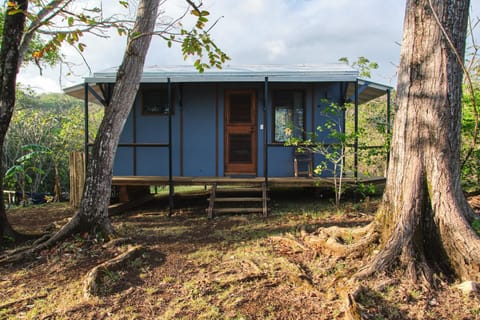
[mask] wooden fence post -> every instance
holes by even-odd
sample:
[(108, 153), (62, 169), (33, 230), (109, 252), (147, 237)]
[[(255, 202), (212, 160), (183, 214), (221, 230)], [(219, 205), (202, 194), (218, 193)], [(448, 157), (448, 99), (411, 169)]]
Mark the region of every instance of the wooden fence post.
[(71, 152), (69, 156), (70, 164), (70, 205), (75, 208), (79, 208), (82, 197), (85, 181), (86, 172), (85, 171), (86, 166), (85, 163), (85, 153), (80, 151)]

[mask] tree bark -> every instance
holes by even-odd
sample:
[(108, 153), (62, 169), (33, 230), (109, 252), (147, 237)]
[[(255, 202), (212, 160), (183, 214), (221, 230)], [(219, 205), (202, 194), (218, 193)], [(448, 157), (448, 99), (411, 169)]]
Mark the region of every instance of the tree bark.
[[(3, 144), (8, 129), (15, 105), (16, 85), (16, 80), (19, 62), (19, 48), (25, 25), (25, 15), (23, 12), (27, 12), (28, 4), (28, 0), (15, 1), (21, 11), (18, 13), (10, 14), (11, 9), (7, 9), (5, 16), (4, 27), (0, 52), (0, 151), (3, 155)], [(3, 169), (0, 169), (0, 244), (6, 236), (15, 238), (18, 234), (12, 228), (7, 219), (6, 210), (3, 197), (3, 180), (4, 174)], [(2, 162), (4, 157), (0, 157), (0, 168), (3, 168)]]
[(138, 7), (136, 21), (129, 38), (122, 63), (118, 69), (116, 82), (114, 87), (111, 101), (105, 109), (105, 114), (99, 129), (87, 167), (86, 182), (80, 207), (70, 221), (48, 240), (24, 254), (31, 254), (50, 246), (68, 235), (78, 231), (85, 231), (96, 237), (99, 233), (107, 240), (115, 235), (108, 214), (108, 208), (110, 200), (113, 163), (120, 135), (134, 102), (138, 90), (146, 56), (154, 29), (159, 5), (159, 0), (141, 0)]
[(461, 189), (460, 172), (462, 71), (469, 6), (469, 0), (407, 0), (397, 92), (396, 108), (389, 168), (386, 187), (376, 225), (382, 234), (383, 248), (357, 276), (367, 276), (400, 262), (414, 280), (420, 275), (428, 276), (433, 266), (440, 267), (445, 271), (451, 271), (462, 279), (480, 279), (480, 239), (468, 225), (474, 215)]

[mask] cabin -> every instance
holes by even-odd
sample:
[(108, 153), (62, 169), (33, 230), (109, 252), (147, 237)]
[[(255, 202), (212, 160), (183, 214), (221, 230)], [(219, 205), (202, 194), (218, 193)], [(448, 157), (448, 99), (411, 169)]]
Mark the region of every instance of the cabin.
[[(391, 87), (359, 78), (358, 72), (345, 64), (323, 65), (273, 65), (227, 66), (220, 70), (214, 69), (200, 73), (190, 66), (157, 66), (145, 67), (138, 94), (121, 136), (116, 155), (113, 171), (113, 185), (126, 187), (169, 184), (172, 188), (180, 184), (202, 184), (209, 185), (259, 182), (265, 184), (313, 185), (315, 179), (328, 178), (329, 172), (322, 173), (322, 177), (314, 177), (312, 170), (322, 159), (320, 155), (310, 155), (305, 159), (300, 158), (294, 147), (284, 146), (289, 134), (301, 138), (308, 132), (313, 132), (325, 121), (321, 111), (331, 103), (342, 105), (348, 102), (354, 103), (357, 111), (359, 105), (381, 96), (390, 94)], [(85, 100), (85, 115), (87, 120), (89, 102), (98, 102), (107, 106), (115, 81), (117, 69), (113, 68), (86, 77), (83, 84), (64, 89), (66, 93)], [(327, 143), (335, 143), (320, 135), (317, 140)], [(88, 136), (88, 120), (85, 125), (86, 136)]]

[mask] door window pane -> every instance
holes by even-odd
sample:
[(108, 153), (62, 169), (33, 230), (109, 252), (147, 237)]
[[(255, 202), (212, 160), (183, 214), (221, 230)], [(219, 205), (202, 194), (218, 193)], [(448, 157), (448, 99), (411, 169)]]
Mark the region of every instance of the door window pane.
[(230, 148), (229, 153), (229, 159), (230, 163), (252, 163), (252, 147), (251, 142), (252, 144), (251, 134), (230, 134), (229, 137)]
[(238, 123), (251, 123), (252, 116), (251, 113), (251, 105), (250, 94), (230, 94), (230, 108), (229, 121), (231, 124)]

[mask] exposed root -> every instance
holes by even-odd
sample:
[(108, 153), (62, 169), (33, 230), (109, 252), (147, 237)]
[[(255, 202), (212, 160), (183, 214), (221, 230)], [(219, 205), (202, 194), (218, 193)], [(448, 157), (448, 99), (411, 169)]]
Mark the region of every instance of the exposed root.
[(376, 232), (374, 222), (363, 227), (357, 228), (343, 228), (335, 226), (318, 230), (316, 234), (305, 237), (306, 244), (314, 244), (320, 251), (340, 257), (354, 256), (355, 257), (362, 255), (369, 247), (379, 239), (379, 234)]
[(362, 314), (361, 307), (357, 302), (356, 300), (358, 296), (364, 289), (362, 286), (358, 286), (353, 292), (349, 293), (346, 294), (345, 303), (345, 319), (348, 320), (361, 320), (363, 319)]
[(20, 303), (26, 302), (30, 302), (38, 299), (42, 299), (47, 297), (47, 295), (45, 294), (38, 294), (40, 295), (36, 295), (24, 298), (0, 305), (0, 310), (7, 309)]
[(287, 234), (284, 236), (271, 236), (270, 239), (276, 241), (283, 242), (287, 243), (290, 247), (298, 249), (293, 251), (299, 251), (303, 252), (308, 251), (311, 249), (307, 247), (306, 247), (300, 240), (296, 238), (291, 234)]
[(51, 234), (49, 233), (43, 235), (33, 242), (32, 246), (35, 246), (40, 244), (48, 240), (51, 236)]
[(104, 244), (102, 247), (107, 249), (117, 247), (122, 245), (129, 244), (133, 242), (133, 239), (131, 238), (116, 238)]
[[(52, 236), (46, 235), (34, 242), (33, 246), (19, 249), (8, 255), (0, 256), (0, 264), (19, 262), (20, 261), (34, 258), (39, 253), (44, 250), (52, 247), (59, 242), (76, 232), (81, 231), (82, 225), (78, 211), (77, 214), (71, 219), (59, 230), (54, 234)], [(110, 240), (114, 239), (115, 232), (111, 224), (109, 222), (98, 226), (99, 230), (96, 231), (101, 231), (106, 239)], [(90, 232), (95, 233), (95, 229)]]
[(85, 278), (83, 286), (83, 294), (85, 298), (89, 298), (95, 296), (99, 294), (100, 290), (99, 286), (101, 281), (102, 273), (106, 271), (113, 271), (118, 269), (122, 267), (127, 260), (136, 258), (140, 254), (143, 249), (143, 246), (140, 245), (131, 247), (125, 252), (95, 267), (88, 272)]
[(80, 226), (80, 221), (74, 217), (66, 224), (56, 233), (51, 237), (46, 240), (26, 249), (23, 249), (8, 256), (2, 257), (0, 260), (0, 264), (7, 263), (11, 263), (20, 261), (30, 259), (43, 250), (51, 247), (55, 244), (69, 235), (73, 234)]
[(6, 250), (1, 256), (0, 254), (0, 263), (5, 262), (9, 262), (8, 259), (10, 256), (14, 256), (21, 253), (26, 251), (39, 244), (47, 240), (51, 235), (52, 234), (48, 233), (37, 237), (39, 236), (23, 236), (25, 237), (21, 240), (28, 240), (37, 238), (33, 243), (22, 245), (10, 250)]
[(387, 270), (395, 265), (399, 265), (404, 267), (406, 278), (410, 280), (412, 284), (421, 284), (427, 291), (436, 286), (433, 280), (433, 272), (428, 264), (424, 255), (417, 250), (415, 248), (411, 241), (409, 241), (402, 246), (398, 243), (394, 244), (391, 240), (387, 246), (386, 246), (373, 258), (371, 262), (357, 272), (352, 278), (356, 280), (367, 278), (379, 272)]

